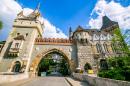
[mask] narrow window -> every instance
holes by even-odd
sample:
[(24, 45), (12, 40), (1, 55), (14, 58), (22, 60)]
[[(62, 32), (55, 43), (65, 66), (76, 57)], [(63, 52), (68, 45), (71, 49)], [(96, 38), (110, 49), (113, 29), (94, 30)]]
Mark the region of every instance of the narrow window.
[(18, 48), (19, 44), (20, 43), (15, 43), (15, 48)]
[(25, 36), (28, 37), (28, 33), (27, 32)]
[(17, 36), (21, 35), (19, 34), (21, 33), (17, 33)]
[(86, 38), (86, 43), (88, 43), (87, 39)]
[(97, 53), (99, 53), (98, 46), (98, 44), (96, 44)]

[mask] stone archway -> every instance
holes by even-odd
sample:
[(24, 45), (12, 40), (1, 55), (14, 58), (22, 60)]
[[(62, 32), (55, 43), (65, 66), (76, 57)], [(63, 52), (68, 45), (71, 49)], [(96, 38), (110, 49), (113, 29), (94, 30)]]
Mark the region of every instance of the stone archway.
[(87, 62), (84, 66), (84, 71), (88, 73), (89, 68), (91, 70), (92, 70), (92, 66)]
[(75, 71), (75, 66), (74, 61), (73, 61), (68, 53), (62, 49), (57, 47), (51, 47), (53, 48), (46, 49), (38, 55), (37, 56), (33, 61), (31, 65), (30, 66), (30, 71), (29, 69), (30, 76), (35, 76), (35, 73), (39, 72), (38, 71), (38, 66), (40, 62), (44, 56), (50, 53), (56, 52), (62, 55), (63, 55), (63, 56), (67, 61), (69, 65), (71, 73), (74, 71)]
[(8, 68), (7, 72), (11, 72), (13, 68), (13, 66), (17, 63), (15, 62), (19, 62), (22, 68), (23, 64), (23, 63), (24, 62), (19, 59), (15, 59), (10, 65)]

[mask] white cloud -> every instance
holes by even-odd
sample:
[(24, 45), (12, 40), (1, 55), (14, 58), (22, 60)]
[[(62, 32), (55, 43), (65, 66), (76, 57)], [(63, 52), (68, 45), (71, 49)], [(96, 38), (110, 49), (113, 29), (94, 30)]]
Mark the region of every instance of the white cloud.
[(129, 25), (130, 21), (130, 4), (128, 7), (124, 7), (120, 5), (122, 4), (114, 2), (113, 0), (110, 2), (108, 2), (104, 0), (99, 0), (96, 4), (91, 14), (92, 15), (94, 15), (95, 12), (98, 16), (96, 19), (91, 18), (88, 25), (85, 26), (91, 26), (91, 28), (96, 28), (100, 29), (102, 25), (102, 16), (106, 15), (113, 21), (117, 21), (119, 24), (120, 28), (127, 29), (129, 29), (130, 27), (130, 23)]
[[(43, 35), (43, 37), (52, 38), (67, 38), (67, 36), (61, 31), (63, 30), (61, 30), (58, 28), (57, 28), (50, 23), (47, 19), (42, 18), (42, 22), (44, 22), (45, 28)], [(60, 32), (57, 32), (58, 31)]]
[[(14, 20), (19, 12), (23, 10), (20, 4), (13, 0), (0, 0), (0, 8), (1, 6), (0, 11), (0, 21), (2, 21), (4, 26), (0, 32), (0, 41), (5, 41), (10, 33), (10, 32), (12, 29), (12, 25), (14, 21)], [(52, 37), (58, 38), (62, 38), (60, 37), (66, 38), (67, 36), (63, 33), (62, 32), (62, 31), (51, 24), (50, 23), (48, 20), (43, 18), (43, 20), (45, 23), (45, 30), (43, 35), (47, 37), (49, 37), (54, 38)], [(23, 14), (26, 16), (34, 10), (29, 8), (24, 8), (24, 10)], [(58, 33), (56, 32), (59, 31)]]

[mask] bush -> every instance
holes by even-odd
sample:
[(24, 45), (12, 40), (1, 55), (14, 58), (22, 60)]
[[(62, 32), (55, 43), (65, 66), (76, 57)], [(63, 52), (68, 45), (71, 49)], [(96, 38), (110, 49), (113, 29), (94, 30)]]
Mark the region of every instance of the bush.
[(38, 76), (41, 76), (41, 73), (43, 72), (38, 72)]
[(54, 71), (50, 70), (47, 70), (46, 75), (47, 73), (47, 75), (52, 73)]
[(68, 75), (68, 70), (63, 69), (59, 70), (61, 71), (61, 74), (65, 76), (66, 75)]
[(122, 74), (122, 70), (117, 70), (113, 69), (111, 70), (110, 70), (106, 72), (99, 72), (98, 75), (100, 77), (112, 79), (121, 80), (125, 80), (125, 78)]

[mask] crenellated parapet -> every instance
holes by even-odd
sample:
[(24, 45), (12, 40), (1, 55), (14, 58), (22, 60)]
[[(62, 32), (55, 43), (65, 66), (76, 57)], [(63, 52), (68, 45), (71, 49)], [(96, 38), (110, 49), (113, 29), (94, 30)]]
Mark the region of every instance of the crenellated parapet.
[(61, 38), (62, 39), (56, 38), (41, 38), (37, 37), (35, 40), (35, 44), (59, 44), (68, 45), (72, 45), (76, 44), (75, 40), (68, 40), (66, 37), (65, 39)]

